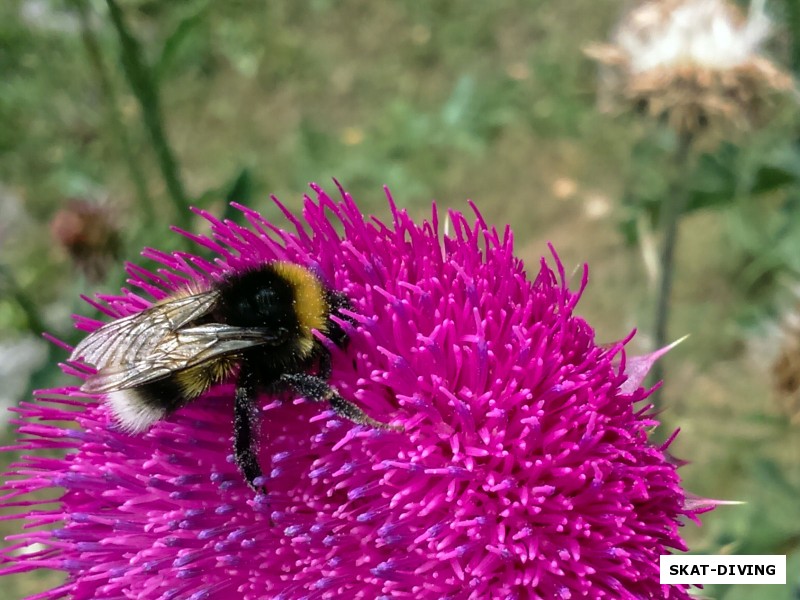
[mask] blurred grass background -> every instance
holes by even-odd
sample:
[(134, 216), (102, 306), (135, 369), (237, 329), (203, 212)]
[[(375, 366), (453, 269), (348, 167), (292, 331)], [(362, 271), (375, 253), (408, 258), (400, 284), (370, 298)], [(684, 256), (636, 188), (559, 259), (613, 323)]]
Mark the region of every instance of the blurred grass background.
[[(466, 211), (465, 198), (474, 199), (490, 223), (514, 227), (518, 252), (533, 269), (551, 240), (569, 271), (588, 261), (591, 283), (578, 308), (605, 343), (625, 337), (634, 326), (641, 330), (629, 348), (649, 351), (655, 291), (642, 257), (641, 219), (667, 192), (663, 165), (675, 141), (664, 135), (644, 135), (640, 123), (598, 113), (595, 100), (596, 68), (580, 51), (585, 43), (605, 39), (623, 5), (621, 1), (553, 2), (538, 0), (455, 1), (292, 0), (118, 0), (135, 42), (121, 43), (106, 2), (91, 0), (6, 0), (0, 4), (0, 368), (5, 402), (29, 398), (31, 389), (69, 383), (56, 366), (65, 352), (38, 340), (42, 329), (74, 344), (70, 312), (91, 313), (78, 294), (119, 290), (122, 259), (135, 260), (143, 245), (175, 250), (182, 240), (167, 230), (171, 223), (199, 229), (203, 225), (175, 207), (176, 198), (228, 217), (227, 200), (238, 200), (278, 219), (268, 194), (297, 209), (311, 180), (333, 190), (332, 177), (342, 182), (365, 211), (384, 217), (388, 212), (381, 185), (389, 185), (398, 204), (424, 219), (432, 202)], [(729, 599), (795, 599), (800, 578), (800, 426), (791, 424), (773, 394), (769, 367), (779, 342), (775, 333), (800, 278), (800, 119), (792, 106), (766, 128), (701, 157), (691, 174), (691, 210), (681, 226), (671, 337), (692, 336), (667, 357), (660, 440), (677, 427), (682, 428), (671, 452), (692, 462), (681, 470), (689, 490), (702, 497), (746, 501), (745, 505), (721, 507), (685, 530), (692, 552), (789, 555), (789, 586), (706, 587), (704, 596)], [(64, 248), (64, 213), (83, 203), (102, 205), (105, 218), (120, 227), (119, 237), (110, 236), (100, 266), (90, 270)], [(58, 575), (37, 573), (4, 578), (4, 597), (14, 600), (56, 584)], [(772, 51), (786, 64), (797, 61), (800, 30), (779, 26)], [(135, 86), (137, 67), (130, 57), (140, 58), (151, 81)], [(142, 108), (141, 99), (161, 111), (157, 124)], [(18, 522), (0, 522), (0, 535), (16, 533)], [(773, 5), (779, 23), (790, 1)], [(161, 127), (166, 144), (153, 143), (154, 128)], [(6, 451), (3, 466), (15, 457)]]

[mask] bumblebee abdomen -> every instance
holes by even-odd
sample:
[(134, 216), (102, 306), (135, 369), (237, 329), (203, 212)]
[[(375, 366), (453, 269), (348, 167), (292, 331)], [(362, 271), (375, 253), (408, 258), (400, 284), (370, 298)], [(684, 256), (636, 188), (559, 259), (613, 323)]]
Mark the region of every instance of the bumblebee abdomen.
[(237, 363), (236, 357), (224, 356), (190, 368), (175, 372), (164, 378), (130, 388), (117, 390), (108, 395), (108, 401), (116, 420), (122, 429), (134, 433), (145, 431), (152, 425), (206, 392), (211, 386), (222, 381), (231, 375)]
[(188, 401), (198, 397), (204, 393), (213, 385), (221, 382), (231, 375), (236, 366), (238, 357), (227, 355), (175, 373), (172, 378), (180, 390), (181, 395)]

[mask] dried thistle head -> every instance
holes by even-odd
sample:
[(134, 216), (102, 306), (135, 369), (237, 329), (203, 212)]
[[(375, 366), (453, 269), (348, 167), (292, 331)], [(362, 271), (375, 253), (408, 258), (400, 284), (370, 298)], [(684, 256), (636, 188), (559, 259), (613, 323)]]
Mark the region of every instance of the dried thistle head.
[(119, 228), (110, 209), (104, 206), (86, 200), (73, 198), (66, 201), (63, 206), (53, 217), (50, 223), (51, 235), (58, 244), (63, 247), (75, 265), (91, 281), (102, 280), (109, 267), (118, 256), (120, 243)]
[(779, 408), (794, 424), (800, 424), (800, 313), (795, 311), (783, 319), (780, 329), (780, 344), (778, 352), (772, 363), (772, 380)]
[(761, 125), (773, 114), (777, 99), (786, 96), (795, 89), (791, 76), (762, 54), (762, 46), (771, 33), (770, 23), (764, 12), (762, 0), (754, 1), (747, 16), (727, 0), (646, 0), (627, 13), (616, 28), (609, 43), (591, 45), (585, 49), (586, 54), (601, 64), (600, 99), (602, 110), (632, 109), (667, 123), (680, 134), (696, 135), (702, 133), (742, 130)]

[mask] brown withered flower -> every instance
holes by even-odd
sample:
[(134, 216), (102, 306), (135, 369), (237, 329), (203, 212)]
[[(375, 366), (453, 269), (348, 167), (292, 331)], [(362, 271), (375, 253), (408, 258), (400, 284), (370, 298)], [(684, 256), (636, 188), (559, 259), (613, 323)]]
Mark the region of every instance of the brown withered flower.
[(56, 212), (50, 223), (51, 235), (67, 253), (77, 268), (91, 281), (99, 281), (103, 279), (108, 268), (118, 257), (120, 244), (119, 229), (111, 210), (106, 207), (87, 200), (74, 198), (66, 201), (63, 207)]
[(772, 380), (780, 411), (784, 414), (795, 424), (800, 424), (800, 313), (793, 312), (783, 319), (780, 328), (780, 344), (778, 352), (772, 363)]
[(593, 44), (584, 49), (586, 54), (601, 64), (600, 95), (601, 110), (633, 109), (665, 122), (680, 134), (695, 136), (701, 133), (748, 129), (764, 122), (773, 112), (777, 99), (794, 92), (792, 77), (761, 53), (764, 43), (771, 34), (771, 24), (764, 11), (764, 0), (754, 0), (747, 15), (728, 0), (645, 0), (625, 14), (615, 29), (609, 43)]

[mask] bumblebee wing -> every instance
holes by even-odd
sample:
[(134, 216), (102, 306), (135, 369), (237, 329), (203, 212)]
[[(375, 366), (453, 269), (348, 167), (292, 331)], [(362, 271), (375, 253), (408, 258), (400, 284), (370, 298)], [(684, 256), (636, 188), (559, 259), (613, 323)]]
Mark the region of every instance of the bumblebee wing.
[(180, 368), (187, 368), (223, 355), (230, 354), (246, 348), (261, 345), (277, 345), (285, 341), (289, 332), (283, 329), (274, 330), (263, 328), (246, 328), (216, 323), (212, 323), (179, 330), (156, 349), (153, 355), (154, 360), (181, 364)]
[(203, 363), (218, 357), (233, 354), (244, 349), (261, 345), (277, 345), (285, 340), (288, 332), (281, 330), (276, 331), (259, 328), (245, 328), (213, 323), (172, 332), (164, 337), (152, 353), (137, 361), (118, 364), (109, 364), (87, 379), (81, 390), (90, 393), (106, 393), (138, 386), (164, 378), (171, 374)]
[(76, 346), (70, 357), (73, 361), (81, 359), (101, 370), (122, 365), (145, 362), (167, 338), (181, 327), (208, 313), (220, 297), (217, 291), (211, 290), (199, 294), (168, 300), (133, 315), (110, 322), (90, 334)]

